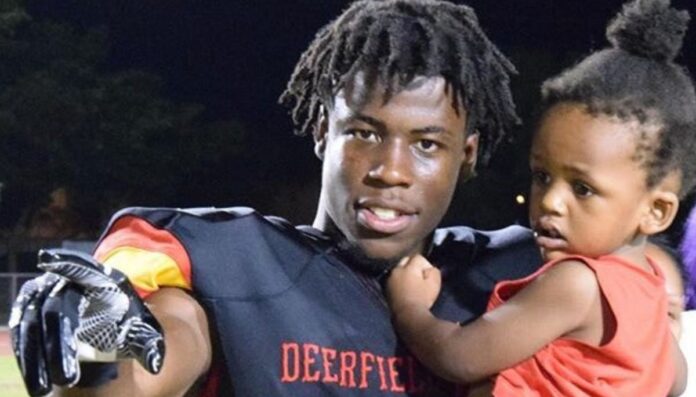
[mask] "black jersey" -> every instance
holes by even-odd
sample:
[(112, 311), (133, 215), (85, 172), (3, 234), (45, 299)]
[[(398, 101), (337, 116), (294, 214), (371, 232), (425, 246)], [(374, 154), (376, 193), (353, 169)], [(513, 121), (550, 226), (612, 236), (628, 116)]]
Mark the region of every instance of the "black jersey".
[[(426, 396), (455, 395), (455, 387), (429, 374), (399, 341), (390, 321), (390, 313), (382, 292), (380, 280), (356, 270), (337, 250), (333, 241), (318, 230), (308, 227), (295, 227), (278, 218), (265, 217), (248, 208), (180, 210), (134, 208), (121, 211), (115, 216), (100, 243), (96, 256), (127, 273), (136, 287), (145, 294), (163, 286), (188, 288), (207, 313), (214, 345), (214, 360), (219, 370), (211, 388), (220, 396), (390, 396), (419, 395)], [(443, 290), (433, 309), (438, 316), (454, 321), (467, 322), (482, 313), (495, 283), (500, 280), (521, 278), (539, 267), (541, 260), (530, 232), (522, 227), (513, 226), (499, 231), (483, 232), (464, 227), (437, 229), (426, 257), (443, 272)], [(140, 264), (136, 263), (139, 257), (147, 258)], [(127, 257), (128, 265), (118, 264)]]

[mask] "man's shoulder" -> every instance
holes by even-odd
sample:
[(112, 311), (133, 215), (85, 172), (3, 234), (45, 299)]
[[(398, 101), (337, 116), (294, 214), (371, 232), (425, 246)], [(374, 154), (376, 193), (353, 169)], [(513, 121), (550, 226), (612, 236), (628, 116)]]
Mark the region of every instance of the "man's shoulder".
[[(246, 241), (268, 240), (278, 243), (282, 241), (322, 245), (326, 244), (320, 237), (306, 231), (301, 227), (297, 227), (290, 222), (280, 217), (274, 216), (266, 216), (249, 207), (238, 206), (234, 207), (206, 207), (184, 208), (160, 207), (127, 207), (114, 214), (105, 230), (103, 237), (107, 235), (120, 224), (134, 218), (141, 224), (146, 224), (156, 229), (168, 232), (184, 243), (191, 239), (201, 243), (201, 236), (209, 236), (208, 241), (218, 241), (228, 238), (237, 246), (244, 245)], [(139, 227), (133, 227), (135, 234)]]
[(464, 244), (471, 244), (486, 249), (503, 249), (519, 245), (527, 247), (534, 244), (533, 234), (531, 230), (522, 226), (516, 225), (511, 225), (504, 228), (495, 230), (480, 230), (465, 226), (457, 226), (441, 228), (436, 229), (433, 238), (433, 244), (436, 246), (441, 246), (449, 244), (459, 245)]
[(194, 218), (206, 220), (213, 222), (239, 218), (248, 216), (258, 214), (253, 208), (245, 207), (228, 207), (224, 208), (214, 207), (201, 207), (185, 208), (163, 207), (128, 207), (120, 210), (113, 215), (112, 222), (126, 216), (133, 216), (144, 219), (155, 224), (163, 224), (167, 222), (171, 222), (181, 218)]
[(464, 267), (472, 269), (477, 268), (482, 272), (489, 274), (496, 279), (503, 279), (520, 277), (530, 273), (541, 265), (542, 261), (539, 250), (535, 243), (533, 234), (530, 229), (517, 225), (512, 225), (498, 230), (479, 230), (463, 226), (450, 227), (437, 229), (433, 237), (431, 256), (445, 266), (459, 268)]
[(440, 317), (455, 321), (466, 322), (474, 318), (484, 311), (490, 294), (497, 282), (521, 278), (533, 273), (542, 263), (540, 253), (534, 242), (533, 234), (529, 229), (514, 225), (498, 230), (484, 231), (462, 226), (438, 229), (435, 233), (429, 259), (442, 270), (443, 280), (443, 289), (440, 297), (434, 308)]
[(294, 225), (282, 218), (274, 216), (264, 216), (253, 208), (240, 206), (232, 207), (198, 207), (186, 208), (164, 207), (128, 207), (120, 210), (113, 215), (110, 221), (110, 226), (124, 218), (131, 217), (139, 218), (156, 227), (170, 229), (185, 224), (195, 223), (201, 225), (227, 224), (236, 221), (243, 221), (248, 224), (260, 223), (267, 224), (280, 229), (295, 229)]

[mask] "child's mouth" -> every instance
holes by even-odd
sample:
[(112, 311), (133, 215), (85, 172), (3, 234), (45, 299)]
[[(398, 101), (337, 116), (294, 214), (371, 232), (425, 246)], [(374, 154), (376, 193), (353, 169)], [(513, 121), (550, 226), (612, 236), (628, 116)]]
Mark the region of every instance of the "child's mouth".
[(554, 227), (548, 227), (540, 226), (534, 228), (534, 234), (536, 242), (539, 247), (545, 251), (556, 250), (561, 250), (567, 248), (567, 242), (562, 234)]
[(538, 237), (542, 237), (554, 239), (562, 239), (563, 237), (556, 229), (552, 228), (547, 229), (545, 228), (535, 228), (534, 233), (535, 237), (540, 238)]

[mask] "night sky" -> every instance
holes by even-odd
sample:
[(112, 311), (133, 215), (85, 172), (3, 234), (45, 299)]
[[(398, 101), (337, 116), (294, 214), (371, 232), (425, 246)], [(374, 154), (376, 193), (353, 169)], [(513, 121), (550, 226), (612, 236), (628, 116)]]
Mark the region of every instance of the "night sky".
[[(206, 119), (237, 119), (255, 134), (250, 149), (258, 152), (258, 160), (249, 164), (271, 174), (277, 170), (292, 170), (295, 177), (316, 185), (319, 172), (319, 163), (313, 156), (309, 140), (293, 137), (288, 112), (276, 104), (295, 63), (318, 29), (339, 13), (349, 2), (334, 0), (248, 0), (244, 1), (174, 0), (116, 0), (108, 1), (88, 0), (28, 1), (29, 12), (35, 16), (67, 21), (86, 27), (106, 26), (108, 30), (111, 49), (108, 66), (114, 70), (134, 68), (150, 71), (164, 78), (167, 96), (177, 101), (199, 103), (206, 106)], [(533, 107), (537, 88), (542, 79), (559, 71), (590, 51), (605, 47), (604, 30), (608, 19), (615, 15), (623, 2), (615, 0), (472, 0), (465, 3), (474, 7), (485, 31), (518, 66), (520, 73), (513, 85), (521, 113), (526, 116)], [(679, 61), (696, 72), (696, 23), (692, 23)], [(673, 0), (676, 8), (687, 9), (696, 17), (696, 0)], [(513, 180), (505, 194), (524, 189), (525, 181)], [(515, 161), (502, 157), (497, 167), (514, 167)], [(207, 198), (203, 195), (190, 205), (202, 205)], [(306, 214), (302, 214), (300, 221), (311, 221)], [(259, 183), (271, 181), (262, 178)]]

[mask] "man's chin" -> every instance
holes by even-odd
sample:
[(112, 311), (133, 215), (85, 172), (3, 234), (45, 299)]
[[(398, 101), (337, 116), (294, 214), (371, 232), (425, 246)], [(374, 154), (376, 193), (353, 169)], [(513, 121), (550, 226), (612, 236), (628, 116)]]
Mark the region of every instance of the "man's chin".
[(340, 255), (346, 259), (351, 266), (362, 272), (375, 276), (385, 275), (398, 264), (402, 257), (402, 255), (390, 257), (381, 257), (369, 254), (367, 251), (358, 245), (350, 242), (344, 238), (341, 238), (337, 245), (337, 249)]

